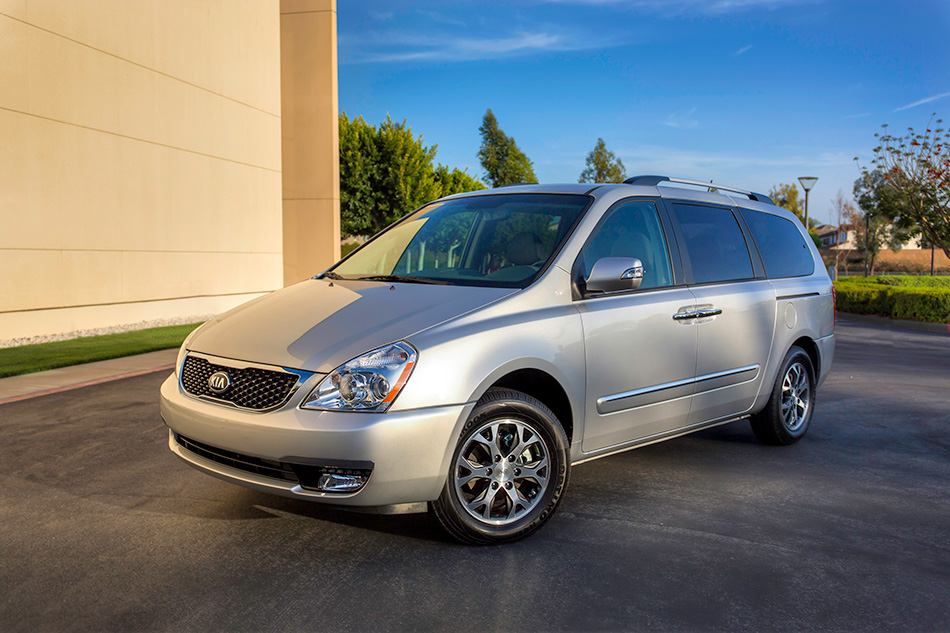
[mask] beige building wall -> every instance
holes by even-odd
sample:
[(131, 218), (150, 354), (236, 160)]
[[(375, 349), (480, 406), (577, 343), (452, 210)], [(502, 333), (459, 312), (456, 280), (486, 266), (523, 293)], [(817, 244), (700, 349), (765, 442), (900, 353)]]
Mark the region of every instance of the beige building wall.
[[(177, 316), (217, 313), (283, 284), (281, 136), (281, 4), (273, 0), (0, 0), (0, 340)], [(315, 205), (318, 223), (290, 214), (305, 230), (327, 226), (325, 206)], [(302, 200), (323, 200), (328, 195), (305, 188), (291, 192)], [(310, 246), (322, 250), (333, 237), (319, 235)], [(333, 106), (336, 98), (334, 28)]]
[(286, 285), (305, 279), (324, 270), (340, 258), (340, 204), (339, 181), (337, 54), (336, 0), (281, 0), (280, 7), (282, 108), (282, 123), (284, 256), (283, 279)]

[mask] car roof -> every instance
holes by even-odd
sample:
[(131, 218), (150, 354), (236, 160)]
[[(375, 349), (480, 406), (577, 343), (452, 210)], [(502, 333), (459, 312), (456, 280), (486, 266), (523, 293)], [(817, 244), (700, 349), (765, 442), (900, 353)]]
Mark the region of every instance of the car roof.
[(692, 201), (735, 206), (766, 212), (790, 219), (795, 218), (792, 213), (776, 205), (750, 199), (742, 194), (731, 194), (718, 191), (707, 191), (680, 186), (654, 186), (620, 183), (552, 183), (548, 184), (518, 184), (456, 194), (443, 199), (476, 196), (531, 193), (587, 195), (600, 198), (621, 188), (631, 197), (640, 196)]

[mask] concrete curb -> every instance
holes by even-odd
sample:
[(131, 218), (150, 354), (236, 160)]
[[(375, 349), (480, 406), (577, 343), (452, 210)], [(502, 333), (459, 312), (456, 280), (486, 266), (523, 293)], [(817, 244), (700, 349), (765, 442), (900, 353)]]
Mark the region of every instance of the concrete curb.
[(178, 349), (171, 349), (70, 366), (0, 379), (0, 405), (89, 386), (161, 371), (173, 371)]
[(2, 399), (0, 399), (0, 405), (11, 403), (42, 396), (48, 395), (122, 379), (129, 378), (162, 371), (170, 371), (174, 369), (174, 365), (168, 365), (166, 366), (126, 373), (77, 383), (49, 389), (27, 393)]
[(839, 319), (861, 323), (902, 329), (906, 329), (927, 332), (947, 335), (950, 334), (950, 324), (946, 324), (923, 322), (910, 320), (892, 319), (878, 316), (866, 315), (838, 312)]

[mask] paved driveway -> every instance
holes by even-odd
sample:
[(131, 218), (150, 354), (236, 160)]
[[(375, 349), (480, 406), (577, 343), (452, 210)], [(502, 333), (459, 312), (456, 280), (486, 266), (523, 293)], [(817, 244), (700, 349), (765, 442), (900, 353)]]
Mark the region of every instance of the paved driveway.
[(158, 415), (157, 392), (164, 375), (151, 375), (0, 406), (0, 631), (73, 630), (387, 630), (516, 631), (652, 629), (667, 630), (949, 630), (950, 615), (950, 337), (839, 323), (839, 349), (835, 369), (821, 391), (810, 435), (793, 448), (760, 445), (742, 422), (579, 466), (558, 515), (535, 537), (506, 547), (474, 548), (452, 544), (428, 516), (380, 517), (340, 512), (242, 489), (196, 472), (167, 452), (165, 430)]

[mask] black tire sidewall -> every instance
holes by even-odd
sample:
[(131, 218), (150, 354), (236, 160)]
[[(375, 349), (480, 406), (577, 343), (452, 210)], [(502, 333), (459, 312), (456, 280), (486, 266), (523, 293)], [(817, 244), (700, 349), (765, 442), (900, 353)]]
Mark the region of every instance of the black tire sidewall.
[[(478, 544), (488, 544), (509, 542), (523, 538), (540, 528), (556, 510), (567, 484), (569, 473), (569, 451), (566, 435), (553, 413), (537, 400), (520, 392), (509, 390), (499, 390), (477, 405), (463, 428), (453, 453), (447, 480), (435, 508), (440, 520), (453, 535), (466, 542)], [(455, 467), (460, 453), (476, 430), (496, 419), (515, 419), (527, 425), (542, 438), (549, 455), (551, 479), (538, 504), (527, 514), (516, 522), (507, 525), (495, 526), (482, 523), (467, 513), (458, 496), (454, 483)]]
[[(757, 421), (760, 427), (756, 432), (766, 431), (766, 436), (761, 438), (770, 443), (784, 445), (792, 444), (804, 437), (810, 426), (815, 407), (817, 391), (814, 367), (811, 359), (805, 350), (799, 347), (792, 347), (784, 360), (778, 373), (768, 405), (759, 416)], [(781, 410), (782, 388), (785, 377), (791, 366), (797, 362), (801, 363), (805, 369), (809, 388), (809, 396), (810, 400), (803, 424), (795, 431), (788, 430)]]

